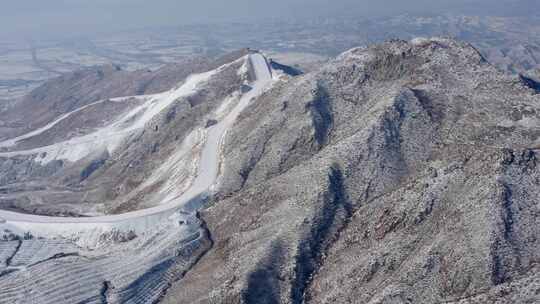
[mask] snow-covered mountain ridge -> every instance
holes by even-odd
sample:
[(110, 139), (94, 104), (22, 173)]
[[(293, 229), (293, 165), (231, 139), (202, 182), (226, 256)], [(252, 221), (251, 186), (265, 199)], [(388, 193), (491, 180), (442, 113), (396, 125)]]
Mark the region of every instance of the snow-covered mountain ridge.
[[(1, 159), (1, 205), (19, 214), (5, 213), (3, 226), (19, 233), (7, 233), (0, 252), (4, 264), (0, 270), (0, 302), (19, 303), (516, 303), (538, 302), (540, 248), (538, 203), (540, 172), (536, 161), (539, 144), (540, 101), (534, 80), (500, 73), (471, 45), (451, 39), (432, 38), (409, 41), (392, 40), (382, 44), (352, 49), (309, 73), (292, 77), (279, 74), (260, 53), (249, 51), (217, 66), (191, 74), (215, 72), (197, 82), (195, 90), (172, 101), (165, 97), (183, 90), (181, 85), (162, 95), (98, 103), (97, 107), (123, 106), (120, 115), (108, 115), (102, 124), (91, 118), (87, 128), (72, 132), (49, 134), (51, 130), (88, 116), (67, 108), (34, 129), (42, 128), (62, 115), (68, 116), (32, 140), (19, 133), (20, 141), (5, 142)], [(21, 152), (77, 139), (111, 126), (128, 128), (141, 119), (145, 127), (131, 130), (113, 150), (109, 145), (72, 162), (65, 158), (44, 160), (48, 155), (30, 156)], [(163, 102), (168, 104), (149, 120), (144, 117)], [(38, 214), (54, 215), (63, 210), (72, 210), (62, 217), (42, 217)], [(185, 77), (183, 85), (198, 76)], [(37, 236), (22, 231), (35, 229)]]

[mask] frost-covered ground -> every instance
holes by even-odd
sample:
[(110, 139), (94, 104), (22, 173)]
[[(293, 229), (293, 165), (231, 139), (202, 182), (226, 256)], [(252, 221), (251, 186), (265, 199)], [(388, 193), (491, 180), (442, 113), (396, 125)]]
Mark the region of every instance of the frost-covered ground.
[[(148, 303), (158, 298), (167, 287), (170, 282), (182, 274), (202, 250), (204, 243), (201, 239), (205, 232), (196, 216), (197, 211), (203, 201), (214, 189), (221, 166), (221, 146), (225, 134), (233, 125), (238, 115), (255, 97), (263, 93), (273, 82), (272, 72), (264, 56), (258, 53), (253, 53), (242, 58), (245, 62), (239, 73), (248, 73), (253, 81), (245, 84), (252, 88), (244, 93), (238, 92), (227, 98), (214, 114), (218, 123), (203, 129), (195, 128), (173, 154), (157, 168), (147, 182), (167, 176), (172, 180), (157, 191), (164, 191), (163, 201), (157, 207), (114, 215), (79, 218), (42, 216), (5, 211), (0, 211), (0, 227), (5, 241), (0, 241), (0, 303), (124, 303)], [(142, 128), (170, 104), (182, 96), (193, 94), (199, 86), (217, 73), (220, 69), (192, 76), (179, 87), (161, 94), (135, 97), (145, 101), (110, 125), (85, 135), (67, 141), (36, 149), (3, 153), (3, 156), (46, 154), (40, 161), (45, 162), (60, 159), (75, 161), (91, 153), (96, 149), (106, 149), (112, 152), (122, 143), (122, 138)], [(196, 161), (195, 175), (187, 188), (175, 189), (174, 183), (179, 164), (183, 166)], [(74, 113), (70, 112), (38, 130), (0, 144), (4, 147), (15, 146), (18, 140), (38, 135)], [(190, 162), (184, 160), (197, 146), (200, 151), (197, 159)], [(119, 103), (132, 98), (118, 98)]]

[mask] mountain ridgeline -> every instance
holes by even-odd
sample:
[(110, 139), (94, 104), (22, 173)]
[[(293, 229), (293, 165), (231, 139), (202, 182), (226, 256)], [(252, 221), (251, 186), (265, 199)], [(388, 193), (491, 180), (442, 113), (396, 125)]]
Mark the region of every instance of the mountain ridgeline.
[(318, 70), (277, 85), (246, 109), (229, 135), (224, 148), (226, 163), (222, 187), (210, 207), (201, 213), (215, 245), (167, 295), (164, 303), (528, 303), (539, 301), (540, 278), (538, 268), (540, 256), (539, 170), (536, 150), (539, 146), (540, 96), (531, 84), (498, 72), (469, 44), (447, 39), (416, 39), (410, 42), (398, 40), (348, 51)]

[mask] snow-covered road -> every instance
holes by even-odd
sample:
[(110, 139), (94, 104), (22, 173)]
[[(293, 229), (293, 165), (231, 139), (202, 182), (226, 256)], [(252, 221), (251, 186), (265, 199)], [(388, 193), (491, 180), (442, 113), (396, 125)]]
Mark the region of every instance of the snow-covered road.
[[(103, 231), (114, 229), (129, 231), (140, 231), (148, 228), (172, 217), (178, 217), (178, 210), (188, 205), (196, 205), (196, 201), (205, 196), (216, 181), (218, 176), (221, 153), (221, 144), (227, 130), (231, 128), (238, 116), (253, 98), (261, 94), (272, 83), (272, 73), (264, 55), (257, 53), (253, 53), (247, 56), (250, 63), (252, 76), (256, 78), (251, 84), (252, 89), (243, 95), (237, 105), (220, 121), (215, 125), (208, 128), (206, 138), (200, 158), (196, 177), (189, 188), (179, 197), (155, 207), (116, 215), (77, 218), (65, 217), (53, 217), (24, 214), (8, 211), (0, 210), (0, 228), (6, 228), (15, 231), (24, 232), (28, 231), (35, 235), (71, 235), (90, 230)], [(166, 98), (167, 101), (173, 98)]]

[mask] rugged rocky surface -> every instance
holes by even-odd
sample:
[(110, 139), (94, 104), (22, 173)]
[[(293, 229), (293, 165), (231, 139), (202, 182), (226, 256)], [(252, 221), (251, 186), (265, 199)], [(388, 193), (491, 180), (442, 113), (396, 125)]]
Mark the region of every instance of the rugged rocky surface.
[(540, 206), (537, 198), (540, 194), (540, 172), (538, 164), (540, 96), (529, 84), (499, 72), (468, 44), (446, 39), (417, 39), (411, 42), (395, 41), (347, 52), (318, 70), (274, 87), (243, 112), (233, 131), (228, 135), (225, 150), (226, 163), (219, 194), (202, 214), (214, 245), (184, 277), (171, 288), (162, 303), (535, 303), (540, 301)]

